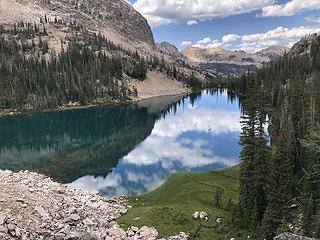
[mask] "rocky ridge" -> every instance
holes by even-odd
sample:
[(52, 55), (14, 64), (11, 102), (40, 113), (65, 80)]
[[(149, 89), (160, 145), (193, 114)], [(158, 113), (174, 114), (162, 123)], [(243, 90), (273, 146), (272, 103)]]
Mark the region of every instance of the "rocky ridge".
[[(33, 240), (44, 239), (53, 240), (76, 239), (93, 239), (97, 240), (102, 239), (106, 240), (117, 239), (148, 240), (157, 239), (158, 233), (156, 229), (152, 227), (145, 227), (139, 228), (133, 226), (125, 231), (116, 223), (116, 219), (125, 214), (130, 206), (127, 206), (124, 198), (107, 198), (77, 190), (70, 190), (64, 185), (54, 182), (49, 178), (39, 174), (26, 171), (22, 171), (17, 173), (2, 172), (0, 175), (0, 239), (7, 240), (19, 239), (24, 240)], [(187, 234), (181, 233), (176, 236), (165, 238), (162, 240), (169, 239), (182, 240), (187, 239)]]
[(313, 35), (309, 35), (302, 38), (301, 40), (294, 44), (289, 53), (289, 56), (293, 56), (300, 55), (310, 54), (311, 46), (313, 41), (317, 40), (317, 34), (311, 34)]
[(286, 47), (278, 46), (272, 46), (274, 47), (270, 47), (257, 52), (255, 53), (258, 55), (262, 57), (266, 57), (271, 60), (273, 60), (277, 59), (281, 57), (285, 54), (290, 52), (290, 48)]
[(227, 64), (250, 65), (257, 65), (264, 61), (268, 61), (266, 57), (262, 57), (257, 55), (249, 54), (243, 51), (230, 51), (220, 48), (207, 48), (207, 49), (195, 47), (189, 47), (182, 51), (183, 55), (187, 57), (194, 62), (199, 63), (222, 63)]
[(182, 51), (183, 55), (187, 57), (193, 61), (197, 63), (221, 63), (226, 64), (247, 65), (251, 65), (260, 66), (263, 62), (267, 62), (276, 58), (283, 56), (284, 53), (289, 51), (289, 48), (283, 47), (271, 47), (260, 51), (256, 53), (248, 53), (244, 51), (238, 50), (240, 51), (231, 51), (220, 48), (209, 48), (205, 49), (196, 47), (189, 47)]
[[(76, 21), (92, 31), (99, 31), (115, 43), (123, 45), (127, 47), (140, 45), (146, 47), (154, 47), (154, 41), (152, 31), (145, 18), (139, 13), (125, 0), (91, 0), (87, 1), (79, 0), (33, 0), (29, 1), (25, 0), (0, 0), (0, 23), (10, 24), (20, 22), (38, 22), (41, 18), (43, 23), (46, 23), (59, 20), (70, 22)], [(58, 29), (54, 28), (55, 34), (57, 38), (66, 34), (64, 28)]]
[(262, 64), (278, 58), (284, 55), (284, 53), (289, 51), (289, 48), (283, 47), (271, 47), (260, 51), (256, 53), (247, 53), (241, 50), (231, 51), (220, 48), (207, 48), (207, 49), (195, 47), (188, 47), (182, 51), (182, 54), (189, 59), (199, 65), (199, 66), (202, 71), (206, 71), (212, 74), (225, 78), (230, 76), (234, 76), (236, 77), (249, 71), (253, 71), (262, 66)]
[(188, 58), (181, 53), (173, 44), (166, 42), (161, 42), (163, 43), (158, 43), (156, 44), (157, 50), (161, 53), (165, 55), (171, 56), (174, 59), (179, 62), (183, 62), (191, 64), (192, 63), (189, 58)]
[(214, 72), (207, 71), (207, 69), (201, 69), (201, 68), (198, 63), (195, 62), (190, 59), (177, 49), (177, 47), (172, 44), (168, 42), (162, 42), (156, 44), (156, 50), (158, 54), (158, 57), (164, 60), (164, 61), (174, 65), (175, 66), (182, 72), (184, 72), (187, 76), (191, 76), (193, 75), (199, 80), (203, 82), (205, 82), (209, 79), (216, 79), (218, 75)]

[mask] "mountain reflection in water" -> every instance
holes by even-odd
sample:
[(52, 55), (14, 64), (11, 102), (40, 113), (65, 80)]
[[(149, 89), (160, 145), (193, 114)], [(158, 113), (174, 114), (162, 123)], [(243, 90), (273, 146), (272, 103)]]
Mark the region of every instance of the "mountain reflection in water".
[(155, 98), (143, 101), (137, 104), (46, 113), (37, 113), (0, 119), (0, 169), (6, 169), (16, 171), (23, 169), (33, 170), (50, 176), (57, 181), (68, 183), (70, 187), (79, 188), (109, 196), (124, 195), (137, 195), (154, 189), (163, 183), (171, 173), (183, 171), (203, 171), (235, 165), (239, 162), (238, 156), (241, 149), (238, 143), (240, 131), (240, 113), (238, 100), (229, 98), (226, 92), (205, 91), (201, 93), (192, 94), (186, 97), (170, 96)]

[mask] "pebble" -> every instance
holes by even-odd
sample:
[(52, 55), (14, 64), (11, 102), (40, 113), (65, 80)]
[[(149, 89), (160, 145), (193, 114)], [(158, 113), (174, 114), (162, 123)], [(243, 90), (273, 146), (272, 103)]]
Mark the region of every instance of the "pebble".
[(39, 206), (36, 206), (35, 209), (38, 214), (43, 218), (41, 219), (48, 220), (50, 219), (49, 214), (45, 211), (43, 207)]
[(70, 215), (69, 219), (72, 221), (76, 222), (80, 220), (80, 216), (76, 214), (71, 214), (73, 215)]

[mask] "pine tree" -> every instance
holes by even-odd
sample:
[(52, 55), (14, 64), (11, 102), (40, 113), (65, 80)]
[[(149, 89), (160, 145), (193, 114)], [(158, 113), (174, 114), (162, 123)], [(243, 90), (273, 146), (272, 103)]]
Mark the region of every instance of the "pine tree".
[(262, 221), (267, 204), (266, 187), (267, 183), (268, 167), (267, 168), (268, 150), (267, 143), (264, 131), (265, 116), (263, 109), (263, 101), (260, 100), (261, 96), (257, 88), (257, 84), (254, 79), (250, 79), (247, 93), (246, 94), (243, 110), (242, 123), (242, 132), (240, 142), (244, 148), (240, 154), (241, 160), (240, 191), (239, 208), (239, 217), (242, 226), (250, 230), (253, 230), (262, 225)]
[[(290, 123), (287, 119), (283, 118), (281, 122), (281, 131), (277, 139), (277, 144), (273, 146), (272, 155), (270, 166), (270, 172), (269, 185), (267, 190), (268, 194), (268, 204), (265, 216), (263, 222), (263, 229), (264, 235), (266, 239), (272, 239), (275, 234), (277, 229), (282, 222), (286, 216), (288, 208), (285, 207), (293, 197), (293, 193), (292, 189), (293, 183), (293, 168), (294, 168), (292, 160), (293, 160), (291, 142), (291, 135), (290, 137), (291, 127)], [(283, 115), (286, 116), (284, 111)]]

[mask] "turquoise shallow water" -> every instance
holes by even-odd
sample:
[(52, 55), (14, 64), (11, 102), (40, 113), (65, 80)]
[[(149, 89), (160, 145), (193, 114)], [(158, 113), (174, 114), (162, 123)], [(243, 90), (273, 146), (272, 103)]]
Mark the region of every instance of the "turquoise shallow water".
[(238, 145), (240, 130), (240, 111), (237, 99), (231, 100), (225, 91), (213, 92), (206, 91), (184, 97), (163, 97), (151, 99), (136, 104), (46, 113), (36, 113), (0, 119), (0, 169), (5, 170), (18, 171), (24, 169), (36, 171), (50, 176), (57, 181), (69, 184), (70, 187), (79, 188), (109, 196), (126, 195), (137, 195), (154, 189), (163, 183), (171, 173), (182, 171), (200, 172), (234, 165), (239, 162), (239, 154), (242, 148)]

